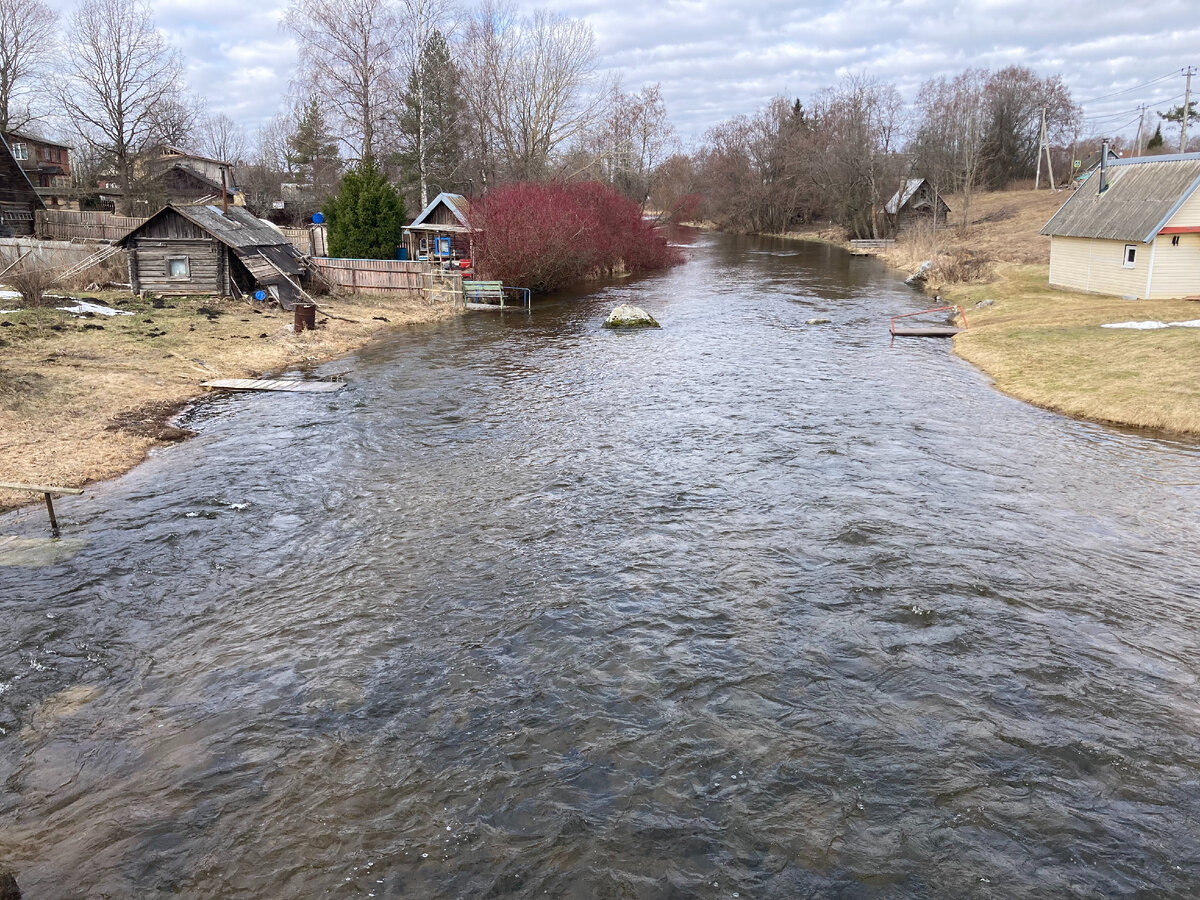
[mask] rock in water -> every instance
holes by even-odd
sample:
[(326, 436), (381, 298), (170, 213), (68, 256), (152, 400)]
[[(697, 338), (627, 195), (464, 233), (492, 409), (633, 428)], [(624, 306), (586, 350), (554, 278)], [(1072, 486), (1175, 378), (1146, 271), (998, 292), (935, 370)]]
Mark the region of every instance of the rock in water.
[(934, 264), (932, 260), (924, 260), (917, 271), (904, 280), (907, 285), (914, 285), (923, 284), (927, 279), (927, 274)]
[(645, 310), (628, 304), (621, 304), (614, 309), (603, 323), (604, 327), (613, 328), (636, 327), (661, 327), (657, 321)]
[(15, 878), (12, 873), (3, 868), (0, 868), (0, 900), (21, 900), (22, 895)]

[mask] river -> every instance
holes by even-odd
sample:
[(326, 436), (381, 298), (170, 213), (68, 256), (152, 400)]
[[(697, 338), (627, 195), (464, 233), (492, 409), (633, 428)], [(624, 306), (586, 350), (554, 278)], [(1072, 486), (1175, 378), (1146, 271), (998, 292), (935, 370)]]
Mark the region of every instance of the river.
[[(243, 394), (200, 404), (191, 422), (199, 437), (157, 453), (128, 476), (57, 504), (66, 542), (61, 560), (40, 566), (0, 566), (0, 865), (13, 869), (27, 898), (176, 896), (206, 898), (329, 897), (792, 898), (1196, 896), (1200, 883), (1200, 446), (1071, 420), (1010, 400), (939, 340), (888, 341), (887, 316), (925, 303), (877, 262), (818, 245), (697, 233), (676, 270), (534, 305), (533, 314), (477, 314), (393, 335), (320, 371), (345, 373), (350, 385), (337, 395)], [(624, 334), (601, 329), (603, 315), (621, 300), (648, 307), (664, 328)], [(0, 534), (42, 535), (44, 509), (0, 516)]]

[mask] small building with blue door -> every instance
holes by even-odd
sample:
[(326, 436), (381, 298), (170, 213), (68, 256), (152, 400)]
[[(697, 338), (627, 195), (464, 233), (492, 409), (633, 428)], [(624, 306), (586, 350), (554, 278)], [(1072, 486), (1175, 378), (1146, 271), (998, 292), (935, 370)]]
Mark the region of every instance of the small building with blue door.
[(456, 264), (459, 260), (470, 259), (472, 255), (472, 231), (468, 217), (469, 201), (463, 195), (443, 192), (433, 199), (405, 230), (405, 249), (409, 259)]

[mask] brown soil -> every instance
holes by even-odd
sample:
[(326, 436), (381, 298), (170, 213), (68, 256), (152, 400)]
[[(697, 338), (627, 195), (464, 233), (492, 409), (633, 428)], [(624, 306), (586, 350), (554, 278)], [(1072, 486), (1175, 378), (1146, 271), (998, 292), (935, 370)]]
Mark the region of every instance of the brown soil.
[[(404, 296), (364, 296), (323, 300), (317, 331), (291, 333), (292, 314), (279, 310), (258, 310), (241, 301), (203, 297), (150, 301), (115, 292), (88, 296), (134, 315), (77, 317), (48, 308), (0, 314), (0, 481), (75, 487), (119, 475), (136, 465), (153, 446), (186, 438), (191, 433), (169, 422), (187, 402), (204, 392), (200, 382), (218, 378), (250, 377), (286, 369), (307, 367), (356, 349), (385, 329), (434, 321), (455, 314), (447, 307)], [(23, 492), (0, 491), (0, 510), (40, 499)]]

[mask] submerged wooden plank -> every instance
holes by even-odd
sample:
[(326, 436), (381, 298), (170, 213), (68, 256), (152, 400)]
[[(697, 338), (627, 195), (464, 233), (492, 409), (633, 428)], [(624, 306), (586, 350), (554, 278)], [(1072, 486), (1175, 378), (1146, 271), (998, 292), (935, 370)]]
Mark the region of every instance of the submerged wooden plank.
[(952, 326), (898, 326), (893, 329), (892, 334), (898, 336), (951, 337), (962, 332), (963, 329)]
[(345, 386), (345, 382), (305, 381), (293, 379), (219, 379), (202, 383), (203, 387), (236, 391), (261, 391), (327, 393), (336, 392)]
[(80, 495), (84, 493), (82, 489), (15, 483), (0, 482), (0, 489), (5, 489), (64, 495)]

